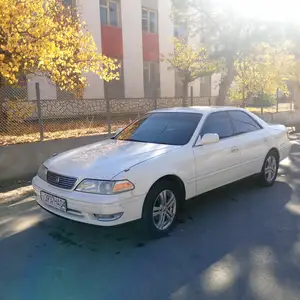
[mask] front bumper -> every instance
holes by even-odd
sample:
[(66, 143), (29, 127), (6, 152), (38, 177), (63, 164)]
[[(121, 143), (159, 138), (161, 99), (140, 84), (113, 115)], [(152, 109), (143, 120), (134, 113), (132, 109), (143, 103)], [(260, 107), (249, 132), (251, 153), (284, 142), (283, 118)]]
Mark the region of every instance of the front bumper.
[[(54, 187), (36, 176), (33, 180), (32, 184), (37, 196), (36, 200), (39, 205), (46, 210), (54, 214), (74, 221), (101, 226), (112, 226), (122, 224), (142, 218), (142, 211), (145, 195), (138, 196), (134, 196), (133, 192), (128, 192), (116, 195), (98, 195), (79, 192), (71, 190), (65, 190)], [(48, 205), (42, 201), (40, 195), (41, 191), (48, 193), (66, 200), (67, 202), (67, 212), (61, 211)], [(94, 215), (119, 215), (120, 217), (116, 219), (115, 218), (107, 219), (99, 219)]]

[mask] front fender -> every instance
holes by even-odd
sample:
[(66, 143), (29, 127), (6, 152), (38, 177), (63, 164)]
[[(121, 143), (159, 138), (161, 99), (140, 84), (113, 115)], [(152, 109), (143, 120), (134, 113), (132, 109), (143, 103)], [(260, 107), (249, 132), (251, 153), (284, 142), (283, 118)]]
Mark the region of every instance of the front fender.
[(188, 199), (195, 196), (195, 170), (194, 155), (192, 149), (188, 150), (169, 153), (168, 156), (161, 157), (157, 157), (150, 160), (144, 162), (118, 174), (114, 179), (115, 180), (129, 179), (135, 186), (134, 194), (138, 196), (138, 195), (147, 194), (153, 184), (161, 178), (170, 175), (174, 175), (181, 179), (185, 187), (186, 193), (186, 198)]

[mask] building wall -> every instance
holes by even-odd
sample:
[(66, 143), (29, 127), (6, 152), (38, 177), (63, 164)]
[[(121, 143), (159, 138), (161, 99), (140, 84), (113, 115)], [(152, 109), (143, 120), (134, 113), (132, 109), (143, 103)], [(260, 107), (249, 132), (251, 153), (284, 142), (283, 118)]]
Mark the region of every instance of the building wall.
[(142, 2), (141, 3), (143, 7), (155, 10), (158, 10), (158, 1), (160, 0), (142, 0)]
[[(122, 65), (122, 77), (120, 81), (107, 83), (94, 74), (87, 74), (89, 86), (85, 89), (84, 98), (89, 99), (118, 98), (140, 98), (145, 96), (144, 71), (144, 62), (156, 62), (159, 73), (157, 78), (158, 82), (158, 89), (161, 97), (175, 97), (175, 71), (170, 69), (169, 64), (161, 61), (161, 54), (167, 55), (173, 52), (174, 25), (171, 19), (171, 6), (172, 0), (117, 0), (119, 3), (119, 10), (120, 24), (117, 26), (110, 26), (101, 24), (100, 8), (99, 0), (76, 0), (82, 18), (87, 24), (88, 30), (92, 33), (99, 52), (110, 57), (119, 59)], [(35, 99), (35, 82), (40, 82), (42, 99), (56, 99), (57, 95), (56, 88), (49, 84), (46, 79), (36, 78), (28, 83), (28, 95), (29, 99)], [(142, 8), (147, 8), (158, 12), (158, 33), (143, 32), (142, 27)], [(219, 80), (219, 75), (214, 75), (212, 80), (211, 89), (211, 96), (217, 95), (218, 91), (217, 81)], [(199, 78), (192, 83), (194, 96), (201, 96), (201, 84)], [(200, 36), (194, 36), (192, 42), (198, 44), (200, 41)]]
[[(158, 8), (159, 14), (158, 18), (159, 30), (159, 41), (160, 53), (167, 55), (173, 52), (173, 48), (174, 26), (173, 22), (171, 19), (171, 0), (158, 1)], [(160, 61), (160, 79), (161, 97), (175, 97), (175, 71), (170, 69), (168, 63)]]
[(125, 93), (125, 97), (144, 97), (143, 72), (143, 53), (142, 30), (141, 22), (142, 18), (141, 11), (141, 0), (122, 0), (121, 3), (122, 30), (123, 38), (123, 57), (124, 71)]
[[(99, 0), (77, 0), (77, 5), (82, 18), (87, 24), (87, 28), (92, 35), (97, 46), (98, 52), (101, 53), (102, 51), (102, 41), (101, 30), (100, 13)], [(89, 86), (85, 90), (83, 97), (89, 99), (104, 98), (104, 85), (103, 80), (96, 75), (91, 73), (86, 75), (87, 76)]]
[(102, 26), (101, 30), (102, 38), (102, 53), (107, 56), (115, 58), (119, 58), (122, 59), (123, 57), (123, 45), (122, 28), (120, 27), (106, 26)]
[(50, 82), (49, 81), (48, 79), (42, 76), (28, 76), (27, 87), (28, 96), (28, 100), (33, 101), (31, 100), (36, 100), (36, 86), (35, 88), (36, 83), (39, 83), (40, 91), (40, 96), (42, 100), (46, 100), (57, 99), (57, 97), (56, 86)]
[(212, 75), (212, 80), (211, 84), (212, 94), (211, 94), (214, 98), (214, 96), (218, 96), (219, 92), (219, 86), (221, 79), (221, 74), (219, 73), (217, 73)]

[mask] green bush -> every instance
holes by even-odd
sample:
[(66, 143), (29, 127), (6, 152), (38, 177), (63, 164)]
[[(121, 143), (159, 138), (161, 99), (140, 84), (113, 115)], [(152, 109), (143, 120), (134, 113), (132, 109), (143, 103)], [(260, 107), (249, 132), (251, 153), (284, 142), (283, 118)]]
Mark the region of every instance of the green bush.
[(276, 104), (276, 97), (274, 95), (262, 94), (264, 95), (259, 95), (253, 98), (253, 106), (262, 107), (267, 107), (272, 106)]

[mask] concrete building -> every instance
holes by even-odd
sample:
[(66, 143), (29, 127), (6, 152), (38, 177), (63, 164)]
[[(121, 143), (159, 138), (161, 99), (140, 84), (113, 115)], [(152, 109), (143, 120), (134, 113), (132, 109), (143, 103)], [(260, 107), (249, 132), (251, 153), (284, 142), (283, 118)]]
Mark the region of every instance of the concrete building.
[[(171, 19), (171, 0), (64, 0), (64, 5), (76, 5), (94, 38), (99, 52), (110, 57), (117, 58), (122, 64), (120, 80), (107, 83), (92, 74), (88, 74), (89, 86), (85, 89), (84, 98), (89, 99), (116, 98), (140, 98), (157, 96), (158, 97), (181, 97), (181, 90), (174, 70), (170, 70), (166, 62), (161, 61), (161, 53), (166, 55), (172, 52), (173, 45), (172, 40), (177, 31)], [(42, 99), (54, 99), (66, 97), (61, 91), (42, 77), (34, 77), (27, 83), (28, 98), (31, 100), (35, 99), (35, 81), (40, 83)], [(197, 79), (193, 84), (194, 88), (194, 96), (217, 96), (219, 75)]]

